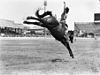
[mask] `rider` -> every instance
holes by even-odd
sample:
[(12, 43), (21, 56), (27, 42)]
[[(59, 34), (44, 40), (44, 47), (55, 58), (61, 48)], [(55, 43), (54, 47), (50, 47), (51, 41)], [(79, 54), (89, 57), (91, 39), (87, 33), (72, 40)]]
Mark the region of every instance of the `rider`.
[(66, 26), (65, 36), (68, 32), (68, 25), (66, 23), (67, 15), (69, 11), (69, 9), (70, 8), (66, 7), (66, 3), (64, 1), (64, 10), (62, 14), (61, 13), (61, 18), (60, 23)]

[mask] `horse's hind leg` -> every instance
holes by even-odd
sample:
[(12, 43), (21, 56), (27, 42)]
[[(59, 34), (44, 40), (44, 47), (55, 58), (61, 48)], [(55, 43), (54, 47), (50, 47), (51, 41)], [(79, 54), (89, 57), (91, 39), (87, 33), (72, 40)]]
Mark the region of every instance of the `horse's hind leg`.
[(74, 58), (74, 57), (73, 53), (71, 49), (68, 41), (67, 42), (64, 40), (62, 41), (61, 41), (63, 45), (67, 48), (71, 57)]

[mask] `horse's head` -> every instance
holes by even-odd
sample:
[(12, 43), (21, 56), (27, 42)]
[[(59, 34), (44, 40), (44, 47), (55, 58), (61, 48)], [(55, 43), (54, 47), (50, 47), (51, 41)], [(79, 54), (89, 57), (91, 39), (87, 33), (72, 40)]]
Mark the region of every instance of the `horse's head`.
[(40, 15), (39, 12), (41, 10), (38, 9), (35, 14), (38, 18), (43, 18), (48, 15), (51, 16), (52, 16), (52, 12), (51, 11), (47, 11)]

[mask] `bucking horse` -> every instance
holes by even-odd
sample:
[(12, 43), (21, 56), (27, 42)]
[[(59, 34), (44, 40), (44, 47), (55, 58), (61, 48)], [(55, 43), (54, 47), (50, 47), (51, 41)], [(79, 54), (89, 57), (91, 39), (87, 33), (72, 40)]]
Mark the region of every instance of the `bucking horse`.
[[(40, 15), (39, 12), (41, 10), (38, 9), (35, 14), (36, 16), (37, 17), (30, 16), (29, 15), (23, 23), (26, 24), (31, 24), (36, 25), (47, 28), (50, 32), (53, 37), (57, 40), (61, 42), (68, 50), (71, 57), (74, 58), (73, 52), (72, 51), (70, 47), (68, 37), (65, 36), (66, 26), (66, 24), (63, 24), (58, 21), (55, 17), (56, 16), (53, 16), (51, 11), (47, 11)], [(35, 21), (28, 21), (30, 20), (37, 20)]]

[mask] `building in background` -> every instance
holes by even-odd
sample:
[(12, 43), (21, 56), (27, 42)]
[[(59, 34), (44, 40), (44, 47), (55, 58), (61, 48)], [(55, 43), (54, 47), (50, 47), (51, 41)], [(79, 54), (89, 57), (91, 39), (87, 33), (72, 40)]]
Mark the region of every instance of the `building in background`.
[(96, 23), (100, 22), (100, 13), (94, 13), (94, 22)]
[(21, 37), (26, 36), (30, 37), (35, 36), (44, 36), (44, 28), (39, 26), (33, 25), (31, 26), (33, 27), (30, 27), (27, 25), (20, 24), (16, 23), (15, 22), (10, 20), (0, 19), (0, 36), (7, 37)]
[(100, 13), (94, 13), (94, 22), (75, 22), (74, 24), (75, 34), (76, 36), (87, 37), (91, 37), (100, 36)]

